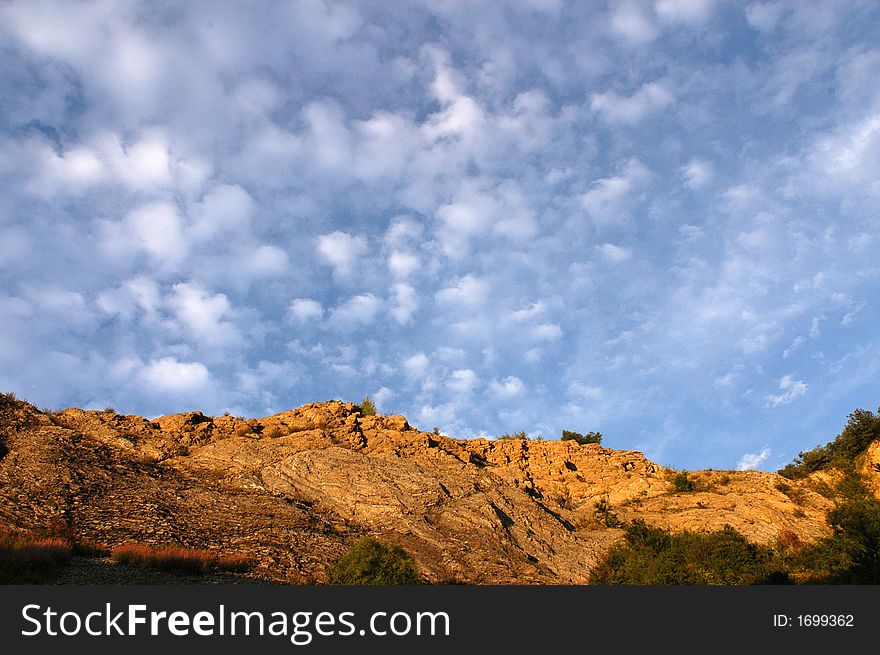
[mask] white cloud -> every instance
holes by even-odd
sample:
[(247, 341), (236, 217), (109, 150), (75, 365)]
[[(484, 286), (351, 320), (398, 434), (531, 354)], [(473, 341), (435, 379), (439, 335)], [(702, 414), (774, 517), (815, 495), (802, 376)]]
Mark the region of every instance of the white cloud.
[(511, 312), (511, 317), (514, 321), (519, 322), (526, 321), (538, 316), (544, 312), (545, 308), (542, 302), (531, 303), (529, 307)]
[(783, 353), (783, 358), (786, 359), (790, 358), (806, 341), (806, 338), (802, 336), (796, 336), (791, 343), (788, 348), (785, 349)]
[(176, 206), (165, 201), (156, 201), (133, 210), (119, 223), (103, 222), (104, 236), (102, 244), (105, 250), (113, 257), (119, 259), (129, 257), (132, 250), (145, 252), (162, 264), (176, 266), (184, 259), (188, 250), (188, 245), (184, 235), (183, 222)]
[(342, 277), (350, 277), (354, 271), (359, 258), (366, 254), (367, 250), (366, 238), (359, 236), (352, 236), (345, 232), (337, 230), (333, 232), (319, 236), (317, 241), (319, 253), (324, 260), (333, 267), (334, 273)]
[(630, 97), (621, 96), (614, 92), (594, 93), (590, 99), (590, 108), (601, 115), (605, 121), (612, 123), (636, 123), (650, 114), (666, 107), (674, 102), (675, 98), (664, 83), (654, 82), (644, 85)]
[(414, 314), (418, 310), (419, 304), (419, 298), (414, 288), (409, 285), (402, 283), (397, 283), (392, 286), (391, 291), (393, 303), (390, 309), (391, 315), (397, 323), (404, 325), (410, 323)]
[(630, 260), (632, 256), (631, 250), (611, 243), (606, 243), (596, 246), (596, 249), (606, 261), (612, 264), (619, 264)]
[(249, 273), (251, 278), (261, 278), (277, 276), (283, 274), (288, 268), (289, 260), (286, 252), (274, 245), (262, 245), (255, 248), (247, 257), (246, 265), (243, 268)]
[(741, 471), (752, 470), (756, 470), (771, 456), (772, 452), (770, 448), (765, 447), (758, 453), (745, 453), (739, 460), (737, 466), (737, 470)]
[(701, 188), (711, 181), (714, 175), (714, 167), (711, 162), (699, 159), (692, 159), (688, 164), (680, 169), (685, 181), (686, 186), (695, 190)]
[(460, 192), (456, 201), (441, 206), (436, 213), (439, 220), (438, 235), (447, 255), (454, 258), (463, 256), (468, 252), (470, 239), (489, 230), (498, 210), (497, 204), (491, 196), (474, 188), (468, 187)]
[(808, 156), (809, 166), (801, 183), (807, 185), (818, 185), (822, 188), (837, 193), (841, 184), (863, 192), (867, 191), (876, 198), (880, 198), (880, 182), (877, 177), (880, 170), (880, 113), (875, 113), (864, 119), (851, 125), (845, 125), (832, 134), (819, 139)]
[(382, 387), (371, 395), (371, 396), (379, 411), (383, 412), (387, 412), (387, 402), (396, 395), (390, 388), (383, 386)]
[(490, 383), (489, 388), (491, 393), (499, 399), (508, 399), (516, 397), (522, 394), (526, 388), (521, 379), (515, 376), (507, 376), (501, 380), (493, 379)]
[(476, 388), (479, 383), (479, 379), (474, 371), (470, 369), (460, 369), (452, 372), (447, 382), (447, 388), (455, 394), (469, 394)]
[(193, 236), (199, 239), (208, 239), (218, 236), (247, 230), (256, 206), (251, 196), (241, 186), (226, 184), (216, 186), (209, 190), (204, 196), (201, 201), (194, 206), (191, 213), (193, 219), (192, 232)]
[(210, 374), (205, 365), (200, 362), (182, 362), (174, 357), (165, 357), (158, 360), (154, 360), (145, 366), (142, 372), (142, 376), (147, 385), (154, 391), (165, 394), (190, 394), (202, 392), (207, 388), (210, 382)]
[(581, 201), (584, 207), (597, 224), (610, 224), (624, 222), (628, 216), (628, 207), (637, 199), (640, 188), (650, 179), (650, 171), (636, 159), (631, 159), (625, 165), (621, 174), (597, 180), (593, 185), (592, 189), (581, 196)]
[(320, 303), (312, 299), (304, 298), (297, 298), (292, 301), (288, 309), (287, 314), (288, 320), (300, 322), (304, 323), (318, 320), (322, 318), (324, 313), (324, 309)]
[(792, 375), (785, 375), (779, 382), (779, 388), (783, 393), (776, 395), (766, 395), (767, 406), (772, 407), (776, 407), (788, 404), (808, 392), (809, 385), (801, 380), (795, 380)]
[(621, 2), (613, 5), (610, 25), (612, 32), (622, 37), (633, 44), (641, 45), (649, 43), (658, 37), (659, 31), (645, 11), (642, 4), (634, 2)]
[(436, 302), (443, 306), (455, 309), (469, 309), (477, 307), (483, 304), (490, 288), (486, 282), (471, 275), (465, 275), (455, 285), (441, 289), (435, 295)]
[(242, 339), (235, 326), (228, 319), (232, 314), (232, 307), (226, 295), (221, 293), (211, 294), (194, 282), (174, 284), (173, 295), (166, 301), (178, 320), (203, 344), (215, 347), (239, 345)]
[(710, 17), (716, 0), (657, 0), (655, 4), (655, 10), (660, 20), (671, 23), (683, 23), (697, 25), (704, 23)]
[(562, 329), (558, 324), (552, 323), (544, 323), (536, 326), (532, 331), (532, 336), (538, 340), (549, 341), (555, 340), (561, 338), (562, 334)]
[(389, 270), (396, 278), (405, 279), (417, 271), (421, 267), (421, 262), (418, 256), (409, 252), (397, 251), (393, 251), (388, 258), (388, 266)]
[(752, 27), (762, 32), (768, 33), (773, 31), (776, 27), (781, 17), (786, 10), (786, 5), (779, 1), (772, 1), (768, 2), (755, 2), (748, 6), (745, 11), (747, 20)]
[(331, 327), (344, 331), (350, 330), (373, 323), (376, 318), (382, 303), (375, 295), (369, 293), (354, 296), (348, 299), (330, 311), (329, 321)]
[(95, 185), (115, 183), (134, 191), (150, 191), (172, 188), (175, 183), (175, 167), (191, 166), (195, 163), (181, 158), (173, 159), (166, 134), (161, 130), (153, 128), (143, 131), (137, 140), (127, 144), (123, 142), (119, 134), (111, 131), (98, 134), (85, 143), (78, 143), (57, 153), (46, 145), (41, 147), (40, 154), (42, 169), (39, 183), (32, 188), (35, 192), (41, 194), (63, 191), (80, 195)]
[(405, 360), (403, 366), (407, 376), (411, 378), (418, 379), (422, 378), (427, 372), (430, 362), (428, 357), (423, 353), (419, 352), (411, 356)]
[(576, 381), (572, 381), (567, 387), (566, 392), (569, 395), (588, 400), (594, 400), (600, 398), (603, 392), (601, 387), (589, 385)]
[(851, 324), (854, 319), (858, 316), (867, 305), (867, 303), (863, 301), (856, 305), (853, 309), (849, 311), (841, 318), (840, 325), (847, 326)]

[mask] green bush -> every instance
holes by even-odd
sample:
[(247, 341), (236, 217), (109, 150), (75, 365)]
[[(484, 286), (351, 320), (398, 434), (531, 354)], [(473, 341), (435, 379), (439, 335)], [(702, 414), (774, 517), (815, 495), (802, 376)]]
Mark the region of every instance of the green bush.
[(497, 437), (497, 440), (505, 440), (524, 439), (528, 439), (526, 431), (522, 431), (511, 434), (505, 433)]
[(672, 481), (673, 487), (676, 492), (690, 492), (696, 489), (695, 483), (691, 480), (689, 478), (688, 472), (683, 470), (676, 474)]
[(590, 584), (643, 585), (732, 585), (790, 583), (790, 578), (771, 548), (752, 544), (729, 525), (718, 531), (702, 533), (688, 531), (676, 533), (650, 526), (641, 520), (635, 520), (626, 528), (625, 542), (612, 547), (603, 561), (591, 574)]
[(593, 444), (601, 444), (602, 434), (598, 432), (590, 432), (583, 434), (576, 432), (563, 429), (561, 439), (562, 441), (566, 441), (570, 440), (574, 441), (580, 445)]
[(832, 441), (827, 444), (799, 454), (793, 462), (780, 469), (777, 473), (791, 479), (797, 479), (809, 476), (813, 472), (834, 467), (849, 470), (858, 456), (863, 453), (874, 440), (880, 439), (880, 416), (864, 409), (857, 409), (849, 415), (847, 424), (842, 432)]
[(880, 502), (855, 475), (849, 475), (838, 487), (838, 499), (833, 509), (828, 512), (828, 522), (833, 531), (831, 535), (804, 549), (792, 560), (791, 565), (808, 582), (831, 584), (880, 584)]
[(362, 415), (367, 416), (375, 416), (377, 413), (377, 409), (375, 404), (370, 395), (366, 395), (360, 404), (356, 406), (358, 410)]
[(401, 548), (394, 546), (386, 546), (374, 539), (365, 537), (354, 544), (349, 551), (328, 569), (328, 581), (332, 584), (365, 585), (396, 585), (417, 584), (421, 582), (414, 561)]

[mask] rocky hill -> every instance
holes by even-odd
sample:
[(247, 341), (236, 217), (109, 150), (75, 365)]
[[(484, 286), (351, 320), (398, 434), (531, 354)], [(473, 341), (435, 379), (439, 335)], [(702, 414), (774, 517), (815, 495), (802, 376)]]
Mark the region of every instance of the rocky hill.
[[(639, 453), (559, 441), (456, 439), (414, 430), (403, 416), (364, 416), (354, 404), (335, 401), (315, 403), (265, 418), (208, 417), (196, 411), (153, 419), (75, 408), (47, 414), (19, 400), (0, 407), (0, 528), (17, 532), (59, 531), (112, 546), (128, 541), (156, 545), (174, 543), (188, 547), (246, 554), (259, 564), (249, 575), (264, 580), (305, 583), (325, 581), (325, 568), (363, 534), (401, 546), (414, 557), (426, 579), (436, 582), (501, 583), (583, 583), (602, 554), (622, 535), (615, 521), (639, 518), (670, 529), (714, 529), (729, 524), (756, 543), (773, 543), (781, 537), (811, 542), (829, 531), (824, 515), (833, 503), (823, 492), (825, 481), (812, 478), (795, 481), (765, 472), (699, 471), (687, 475), (689, 490), (676, 491), (675, 472), (654, 464)], [(880, 471), (866, 463), (865, 474), (877, 489)], [(867, 456), (880, 457), (876, 443)]]

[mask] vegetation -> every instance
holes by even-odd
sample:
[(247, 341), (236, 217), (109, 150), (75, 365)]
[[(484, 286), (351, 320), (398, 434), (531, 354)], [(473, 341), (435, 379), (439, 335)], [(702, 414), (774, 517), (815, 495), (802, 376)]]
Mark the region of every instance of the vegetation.
[(6, 533), (0, 535), (0, 584), (17, 584), (41, 582), (69, 560), (73, 549), (69, 542), (58, 537), (40, 538)]
[(362, 415), (367, 416), (375, 416), (377, 413), (377, 409), (375, 404), (370, 395), (366, 395), (360, 404), (355, 407)]
[(576, 432), (563, 429), (561, 439), (562, 441), (566, 441), (570, 440), (574, 441), (580, 445), (593, 444), (601, 444), (602, 434), (598, 432), (590, 432), (583, 434)]
[(419, 584), (421, 580), (413, 560), (401, 548), (394, 546), (390, 547), (366, 536), (354, 544), (349, 551), (328, 569), (328, 581), (332, 584), (367, 585), (394, 585)]
[(880, 501), (866, 488), (861, 480), (853, 475), (849, 475), (838, 486), (838, 501), (828, 515), (828, 522), (833, 531), (832, 535), (803, 548), (792, 557), (787, 558), (787, 563), (799, 580), (812, 583), (833, 584), (880, 584)]
[(626, 529), (625, 542), (611, 547), (604, 561), (592, 572), (590, 584), (667, 585), (707, 585), (777, 584), (792, 582), (772, 548), (751, 544), (732, 527), (726, 526), (720, 530), (703, 533), (687, 531), (675, 533), (647, 525), (643, 520), (635, 520)]
[(684, 470), (677, 473), (672, 480), (673, 487), (676, 492), (690, 492), (696, 490), (696, 485), (689, 477), (688, 471)]
[(16, 407), (20, 402), (14, 392), (2, 392), (0, 395), (0, 409), (7, 409)]
[(837, 468), (847, 471), (851, 469), (855, 459), (865, 451), (872, 441), (880, 439), (880, 415), (861, 409), (857, 409), (849, 415), (847, 424), (842, 432), (832, 441), (827, 444), (799, 454), (793, 462), (780, 469), (777, 473), (791, 479), (798, 479), (806, 477), (816, 471), (832, 468)]
[(611, 506), (605, 498), (602, 498), (596, 502), (594, 513), (596, 520), (601, 524), (610, 528), (621, 527), (622, 523), (617, 514), (613, 511)]
[(206, 573), (219, 571), (244, 572), (254, 565), (249, 559), (240, 555), (224, 555), (211, 551), (184, 548), (177, 546), (154, 547), (143, 544), (128, 543), (116, 547), (111, 550), (112, 559), (117, 563), (142, 568), (151, 568), (183, 575), (202, 575)]
[(528, 439), (527, 433), (524, 431), (514, 433), (513, 434), (505, 433), (501, 435), (496, 438), (498, 440)]
[(564, 486), (551, 497), (561, 509), (568, 510), (573, 510), (575, 507), (574, 500), (568, 487)]

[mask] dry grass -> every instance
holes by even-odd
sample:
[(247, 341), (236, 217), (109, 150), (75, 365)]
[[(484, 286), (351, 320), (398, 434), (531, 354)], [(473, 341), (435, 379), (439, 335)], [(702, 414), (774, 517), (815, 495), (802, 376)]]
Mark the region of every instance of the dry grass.
[(0, 535), (0, 583), (7, 584), (38, 582), (69, 561), (73, 548), (69, 541), (57, 537), (41, 538), (6, 533)]
[(201, 575), (211, 572), (220, 571), (243, 572), (253, 567), (253, 562), (245, 556), (236, 554), (224, 555), (211, 551), (185, 548), (176, 546), (153, 547), (145, 544), (128, 543), (112, 548), (111, 555), (115, 562), (141, 568), (151, 568), (183, 575)]

